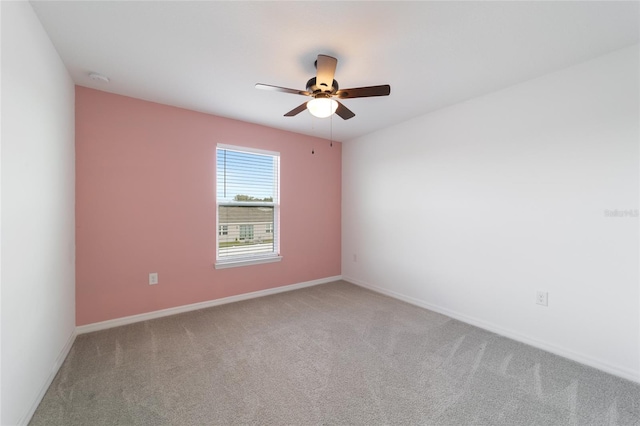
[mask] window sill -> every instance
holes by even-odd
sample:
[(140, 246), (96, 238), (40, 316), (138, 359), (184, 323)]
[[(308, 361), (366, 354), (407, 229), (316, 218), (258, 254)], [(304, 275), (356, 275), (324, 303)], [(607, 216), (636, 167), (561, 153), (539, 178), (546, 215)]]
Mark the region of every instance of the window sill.
[(272, 256), (274, 257), (257, 258), (245, 259), (241, 259), (230, 261), (219, 261), (214, 264), (215, 269), (222, 269), (253, 265), (269, 263), (278, 262), (282, 260), (282, 256)]

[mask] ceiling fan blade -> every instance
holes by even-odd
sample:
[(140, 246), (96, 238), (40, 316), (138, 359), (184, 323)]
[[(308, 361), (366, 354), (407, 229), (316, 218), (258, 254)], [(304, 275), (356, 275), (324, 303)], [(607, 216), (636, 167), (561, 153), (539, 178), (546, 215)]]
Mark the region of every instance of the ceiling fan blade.
[(388, 96), (390, 93), (390, 85), (381, 85), (377, 86), (374, 86), (355, 88), (338, 90), (335, 95), (342, 99), (351, 98), (371, 97), (380, 96)]
[(323, 91), (327, 91), (331, 90), (333, 83), (336, 68), (337, 64), (337, 59), (330, 56), (324, 55), (318, 55), (316, 63), (317, 71), (316, 85), (322, 88)]
[(310, 92), (293, 89), (276, 86), (257, 83), (254, 87), (258, 89), (268, 90), (286, 93), (302, 95), (307, 96), (311, 96)]
[(285, 114), (284, 115), (284, 116), (289, 117), (295, 116), (306, 109), (307, 109), (307, 104), (306, 102), (304, 103), (290, 111)]
[(347, 120), (354, 117), (356, 115), (355, 114), (341, 103), (337, 101), (336, 102), (338, 103), (338, 107), (335, 113), (342, 118), (342, 119)]

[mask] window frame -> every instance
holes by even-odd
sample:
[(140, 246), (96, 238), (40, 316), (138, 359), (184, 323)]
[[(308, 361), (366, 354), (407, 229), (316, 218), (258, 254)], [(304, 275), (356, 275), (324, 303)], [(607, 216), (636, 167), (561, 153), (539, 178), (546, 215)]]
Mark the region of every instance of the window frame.
[[(214, 182), (215, 204), (215, 215), (216, 229), (220, 229), (219, 217), (220, 215), (220, 206), (224, 206), (273, 207), (273, 243), (274, 250), (270, 253), (220, 257), (220, 233), (216, 232), (216, 239), (215, 252), (216, 260), (214, 266), (217, 269), (228, 268), (281, 261), (282, 257), (280, 253), (280, 152), (263, 150), (249, 147), (223, 144), (217, 144), (215, 153)], [(231, 201), (222, 201), (218, 199), (218, 154), (219, 150), (225, 150), (251, 154), (265, 155), (274, 157), (275, 162), (276, 186), (273, 202)], [(252, 233), (255, 237), (255, 225)]]

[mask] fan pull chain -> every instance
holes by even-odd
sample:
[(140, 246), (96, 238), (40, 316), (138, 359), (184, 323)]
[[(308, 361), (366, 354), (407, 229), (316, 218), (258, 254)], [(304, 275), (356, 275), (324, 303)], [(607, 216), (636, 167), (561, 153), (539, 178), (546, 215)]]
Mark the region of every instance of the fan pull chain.
[(335, 114), (332, 114), (330, 118), (330, 147), (333, 147), (333, 140), (332, 131), (333, 115)]
[[(311, 114), (311, 121), (312, 127), (311, 125), (312, 134), (315, 133), (315, 119)], [(312, 143), (312, 152), (311, 150), (312, 155), (315, 154), (314, 145), (314, 143)]]

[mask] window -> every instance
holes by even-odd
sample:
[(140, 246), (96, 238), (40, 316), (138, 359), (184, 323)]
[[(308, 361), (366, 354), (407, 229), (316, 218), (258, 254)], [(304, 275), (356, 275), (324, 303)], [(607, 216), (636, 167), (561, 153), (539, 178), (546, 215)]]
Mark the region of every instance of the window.
[(253, 235), (254, 225), (248, 225), (242, 224), (244, 225), (239, 225), (239, 235), (240, 235), (239, 239), (242, 241), (249, 240), (253, 240)]
[(281, 259), (279, 252), (279, 153), (225, 145), (218, 145), (216, 152), (216, 185), (217, 221), (218, 232), (217, 241), (216, 268), (220, 268), (277, 261)]

